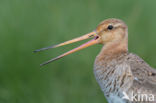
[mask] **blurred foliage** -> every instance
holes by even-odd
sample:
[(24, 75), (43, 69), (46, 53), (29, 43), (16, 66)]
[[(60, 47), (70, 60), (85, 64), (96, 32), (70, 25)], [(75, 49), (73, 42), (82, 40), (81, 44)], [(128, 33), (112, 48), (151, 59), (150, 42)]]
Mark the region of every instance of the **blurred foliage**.
[(102, 46), (100, 45), (93, 46), (68, 56), (43, 67), (39, 67), (39, 64), (66, 51), (75, 47), (85, 41), (47, 51), (35, 54), (31, 52), (36, 49), (65, 41), (77, 37), (94, 30), (101, 21), (108, 18), (119, 18), (125, 21), (129, 28), (129, 50), (137, 54), (154, 67), (156, 67), (155, 59), (156, 60), (155, 54), (156, 50), (156, 18), (156, 1), (154, 0), (83, 0), (68, 0), (64, 1), (58, 0), (0, 0), (0, 48), (1, 46), (0, 55), (0, 103), (102, 103), (106, 102), (103, 94), (93, 75), (93, 64), (95, 58)]

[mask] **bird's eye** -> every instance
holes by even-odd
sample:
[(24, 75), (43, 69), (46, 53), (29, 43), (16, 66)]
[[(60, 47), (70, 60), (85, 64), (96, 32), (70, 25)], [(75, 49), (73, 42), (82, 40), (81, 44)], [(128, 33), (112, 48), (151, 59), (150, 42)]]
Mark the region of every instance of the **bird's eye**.
[(113, 28), (112, 24), (111, 26), (110, 24), (107, 28), (108, 30), (112, 30)]

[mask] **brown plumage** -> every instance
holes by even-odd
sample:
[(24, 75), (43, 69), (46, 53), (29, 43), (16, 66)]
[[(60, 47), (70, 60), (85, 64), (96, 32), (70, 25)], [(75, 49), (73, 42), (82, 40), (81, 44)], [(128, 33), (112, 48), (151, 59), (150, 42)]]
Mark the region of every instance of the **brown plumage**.
[[(82, 40), (89, 38), (94, 37), (92, 40), (72, 50), (61, 55), (42, 64), (43, 65), (55, 60), (56, 60), (74, 52), (95, 44), (102, 44), (104, 45), (101, 51), (96, 58), (94, 65), (94, 72), (96, 79), (109, 103), (156, 103), (156, 70), (150, 67), (146, 62), (136, 55), (128, 52), (128, 29), (125, 23), (122, 21), (118, 19), (107, 19), (98, 25), (95, 31), (92, 32), (81, 37), (77, 38), (74, 39), (48, 48), (52, 48), (64, 45)], [(47, 48), (43, 48), (45, 49), (36, 50), (38, 51), (47, 49)], [(124, 97), (127, 96), (126, 98)]]
[[(135, 94), (141, 95), (143, 94), (147, 94), (148, 96), (152, 94), (156, 96), (156, 70), (152, 68), (145, 62), (139, 57), (134, 54), (128, 52), (128, 36), (127, 27), (121, 20), (113, 19), (108, 19), (103, 22), (98, 26), (96, 30), (101, 34), (98, 35), (107, 35), (106, 38), (103, 38), (105, 44), (100, 53), (96, 58), (94, 66), (94, 72), (96, 79), (100, 85), (100, 86), (106, 97), (109, 102), (110, 103), (116, 103), (121, 102), (125, 103), (129, 101), (128, 100), (118, 99), (118, 101), (114, 98), (118, 97), (120, 98), (124, 97), (123, 92), (125, 92), (131, 100), (132, 95), (131, 97), (132, 92)], [(141, 103), (142, 99), (147, 99), (145, 98), (141, 98), (141, 96), (138, 100), (137, 96), (134, 100), (128, 102), (134, 103), (138, 101), (138, 103)], [(111, 30), (107, 30), (108, 25), (117, 25), (117, 27)], [(146, 100), (143, 102), (147, 103), (152, 101)], [(155, 98), (155, 103), (156, 103), (156, 97)]]

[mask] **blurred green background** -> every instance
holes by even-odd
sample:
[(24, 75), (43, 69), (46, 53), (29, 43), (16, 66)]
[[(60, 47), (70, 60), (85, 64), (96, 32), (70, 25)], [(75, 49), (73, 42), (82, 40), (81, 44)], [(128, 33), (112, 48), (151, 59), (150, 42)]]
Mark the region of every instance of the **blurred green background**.
[(33, 50), (59, 43), (82, 35), (95, 29), (98, 24), (103, 20), (109, 18), (119, 18), (125, 21), (129, 28), (129, 51), (137, 54), (148, 62), (152, 67), (156, 67), (156, 55), (155, 57), (156, 49), (156, 0), (92, 0), (23, 0), (0, 0), (0, 71), (0, 103), (103, 103), (107, 103), (93, 75), (93, 67), (94, 59), (101, 49), (102, 45), (93, 46), (68, 56), (64, 58), (42, 67), (39, 66), (40, 63), (67, 51), (81, 44), (85, 41), (43, 52), (35, 54), (32, 53)]

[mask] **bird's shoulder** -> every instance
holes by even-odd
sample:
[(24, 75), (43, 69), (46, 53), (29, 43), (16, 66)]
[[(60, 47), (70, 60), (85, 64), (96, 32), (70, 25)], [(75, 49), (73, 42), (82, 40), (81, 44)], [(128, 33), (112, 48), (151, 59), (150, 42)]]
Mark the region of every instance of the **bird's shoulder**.
[(128, 63), (126, 64), (129, 64), (131, 70), (134, 75), (141, 75), (142, 74), (148, 76), (155, 76), (156, 78), (156, 69), (153, 68), (148, 64), (141, 58), (135, 54), (131, 53), (128, 53), (125, 59), (127, 60), (124, 60)]
[(153, 89), (153, 92), (154, 90), (156, 94), (156, 69), (153, 68), (144, 61), (143, 59), (136, 55), (132, 53), (128, 53), (128, 54), (125, 59), (127, 60), (125, 60), (129, 66), (133, 76), (134, 78), (134, 82), (136, 86), (137, 84), (139, 88), (140, 86), (138, 85), (142, 85), (142, 87), (150, 89)]

